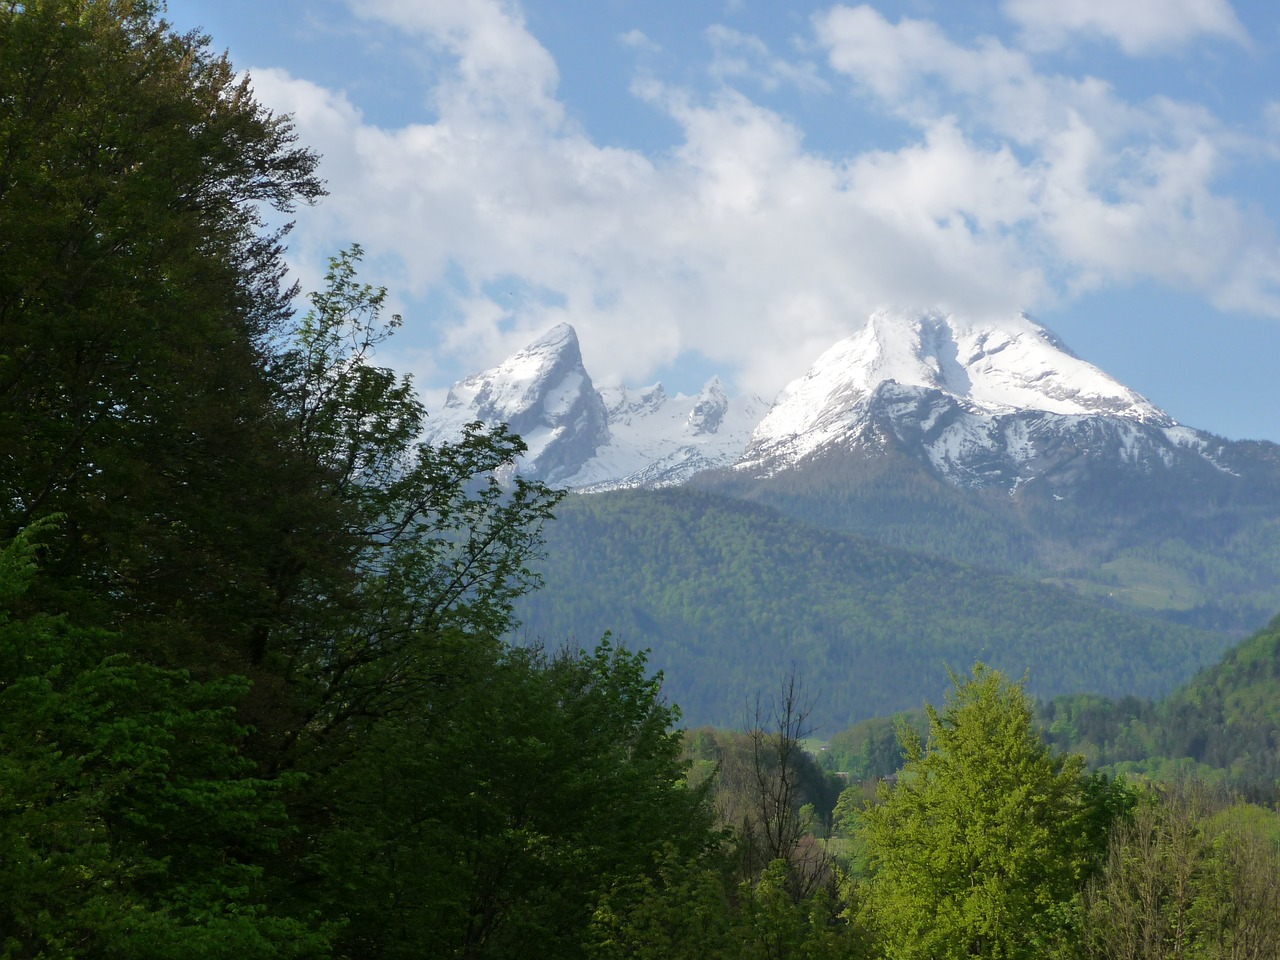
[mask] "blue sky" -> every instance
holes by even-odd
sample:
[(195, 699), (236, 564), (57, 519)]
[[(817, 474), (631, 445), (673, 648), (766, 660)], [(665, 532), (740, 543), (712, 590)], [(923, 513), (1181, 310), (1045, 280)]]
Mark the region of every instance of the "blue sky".
[(982, 319), (1025, 310), (1052, 328), (1079, 354), (1149, 397), (1181, 422), (1232, 437), (1280, 440), (1280, 8), (1271, 0), (918, 0), (857, 4), (730, 0), (169, 0), (168, 17), (179, 29), (202, 27), (252, 78), (261, 101), (295, 117), (301, 140), (321, 152), (331, 196), (297, 216), (290, 259), (305, 288), (316, 285), (326, 257), (355, 240), (367, 248), (366, 279), (387, 286), (406, 323), (385, 360), (414, 373), (431, 406), (454, 379), (497, 362), (557, 321), (573, 322), (597, 383), (653, 383), (692, 393), (714, 371), (735, 388), (769, 397), (879, 307), (940, 308)]

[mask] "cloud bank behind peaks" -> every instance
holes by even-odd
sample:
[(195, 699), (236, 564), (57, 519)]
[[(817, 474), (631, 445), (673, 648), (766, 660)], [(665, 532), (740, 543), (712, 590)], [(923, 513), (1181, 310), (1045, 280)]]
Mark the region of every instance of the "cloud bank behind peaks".
[[(497, 0), (349, 0), (361, 18), (384, 26), (422, 67), (422, 100), (430, 117), (387, 130), (370, 124), (344, 96), (279, 71), (254, 71), (259, 94), (273, 106), (296, 114), (300, 136), (322, 152), (332, 195), (316, 213), (317, 245), (360, 241), (399, 273), (379, 279), (417, 301), (405, 329), (433, 350), (419, 372), (425, 381), (449, 367), (461, 373), (489, 366), (558, 321), (576, 325), (594, 378), (637, 383), (688, 350), (702, 354), (744, 390), (770, 394), (869, 314), (886, 305), (939, 307), (984, 316), (1046, 306), (1108, 283), (1142, 277), (1189, 286), (1222, 304), (1280, 315), (1280, 298), (1266, 280), (1275, 249), (1268, 222), (1245, 217), (1235, 200), (1214, 190), (1231, 138), (1204, 109), (1171, 101), (1127, 103), (1102, 79), (1041, 73), (1028, 52), (989, 37), (966, 45), (929, 20), (890, 21), (869, 5), (821, 11), (795, 43), (811, 59), (794, 59), (762, 39), (722, 25), (708, 26), (702, 83), (630, 76), (638, 109), (656, 110), (674, 123), (674, 141), (646, 151), (600, 145), (560, 98), (558, 64), (530, 30), (518, 5)], [(895, 148), (817, 152), (783, 102), (787, 93), (821, 100), (835, 114), (886, 116), (904, 132)], [(1092, 5), (1009, 3), (1004, 7), (1029, 36), (1100, 27), (1071, 13)], [(614, 36), (620, 58), (648, 36), (638, 28)], [(1104, 20), (1111, 37), (1137, 37), (1122, 21)], [(1187, 1), (1174, 9), (1217, 9)]]
[(555, 99), (560, 74), (549, 52), (527, 31), (521, 10), (516, 3), (487, 0), (352, 0), (353, 11), (361, 17), (389, 24), (455, 60), (454, 70), (431, 93), (439, 108), (455, 115), (468, 109), (501, 117), (509, 123), (541, 122), (555, 126), (563, 117), (562, 105)]
[[(1203, 108), (1158, 97), (1142, 103), (1125, 103), (1108, 83), (1096, 78), (1038, 73), (1028, 55), (987, 37), (968, 47), (951, 41), (934, 23), (905, 19), (893, 24), (869, 6), (835, 8), (815, 20), (815, 31), (828, 51), (831, 68), (849, 78), (855, 92), (922, 131), (926, 143), (956, 143), (955, 137), (937, 138), (938, 127), (959, 127), (961, 152), (985, 151), (991, 159), (989, 190), (974, 194), (974, 184), (962, 178), (944, 183), (950, 195), (932, 200), (982, 220), (982, 211), (1000, 212), (1023, 234), (1023, 250), (1033, 250), (1064, 297), (1105, 284), (1144, 278), (1198, 292), (1220, 307), (1280, 316), (1280, 303), (1273, 281), (1254, 266), (1245, 251), (1276, 253), (1274, 231), (1214, 188), (1240, 140)], [(1050, 23), (1049, 10), (1063, 10), (1060, 20), (1093, 4), (1036, 4), (1018, 3), (1021, 12), (1039, 11), (1042, 23)], [(1173, 15), (1190, 4), (1171, 4)]]

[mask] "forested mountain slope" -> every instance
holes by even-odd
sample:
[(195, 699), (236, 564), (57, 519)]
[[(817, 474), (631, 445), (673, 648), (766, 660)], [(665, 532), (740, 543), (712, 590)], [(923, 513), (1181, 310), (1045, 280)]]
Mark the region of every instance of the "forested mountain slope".
[(543, 589), (522, 599), (517, 609), (525, 639), (570, 637), (585, 645), (608, 631), (633, 648), (652, 648), (652, 663), (666, 672), (666, 690), (692, 724), (736, 725), (753, 691), (773, 689), (781, 675), (794, 668), (819, 699), (813, 719), (829, 733), (864, 718), (918, 706), (923, 697), (938, 697), (947, 684), (946, 665), (964, 668), (978, 658), (1017, 675), (1030, 670), (1030, 688), (1042, 696), (1081, 691), (1156, 696), (1216, 657), (1228, 641), (1218, 634), (1125, 614), (1050, 586), (1005, 577), (807, 526), (774, 511), (685, 489), (576, 496), (564, 501), (546, 532)]
[(728, 470), (705, 474), (692, 481), (700, 488), (767, 505), (811, 524), (870, 537), (890, 545), (1035, 579), (1044, 579), (1144, 614), (1239, 635), (1259, 628), (1280, 605), (1280, 451), (1274, 444), (1222, 441), (1220, 470), (1198, 455), (1175, 451), (1176, 470), (1135, 471), (1120, 458), (1099, 457), (1064, 443), (1058, 473), (1006, 488), (968, 489), (947, 482), (907, 447), (890, 441), (874, 457), (857, 450), (834, 451), (772, 476), (752, 478)]
[(1274, 800), (1280, 791), (1280, 620), (1277, 616), (1268, 626), (1226, 652), (1223, 658), (1162, 699), (1154, 702), (1128, 697), (1117, 700), (1099, 696), (1064, 697), (1047, 704), (1042, 712), (1050, 739), (1062, 748), (1081, 752), (1094, 763), (1158, 775), (1194, 773), (1246, 793)]

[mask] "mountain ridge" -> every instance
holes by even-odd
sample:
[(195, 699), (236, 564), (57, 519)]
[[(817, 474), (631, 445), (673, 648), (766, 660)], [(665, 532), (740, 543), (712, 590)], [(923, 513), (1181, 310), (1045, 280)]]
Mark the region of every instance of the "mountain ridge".
[(453, 384), (443, 409), (429, 421), (424, 440), (429, 443), (456, 438), (468, 422), (507, 423), (530, 448), (517, 465), (522, 475), (584, 491), (640, 487), (657, 488), (683, 483), (698, 472), (730, 464), (738, 457), (749, 433), (768, 407), (758, 396), (730, 397), (718, 376), (712, 376), (696, 395), (668, 394), (661, 383), (639, 388), (620, 386), (597, 389), (583, 364), (576, 331), (562, 322), (501, 363)]
[(572, 644), (588, 643), (607, 631), (632, 648), (650, 648), (652, 666), (665, 672), (667, 690), (691, 723), (735, 724), (753, 691), (767, 693), (790, 667), (819, 698), (813, 719), (830, 733), (860, 719), (918, 706), (920, 696), (941, 697), (947, 686), (947, 665), (962, 670), (978, 658), (1018, 676), (1030, 668), (1033, 691), (1046, 696), (1083, 691), (1154, 696), (1167, 691), (1215, 658), (1233, 639), (1227, 635), (1147, 619), (1067, 591), (884, 545), (868, 538), (809, 526), (765, 506), (681, 486), (655, 490), (615, 491), (567, 498), (546, 533), (542, 588), (521, 599), (517, 611), (525, 638), (569, 637)]
[(1226, 440), (1181, 424), (1146, 398), (1071, 352), (1059, 337), (1024, 314), (979, 322), (937, 312), (882, 311), (871, 316), (859, 331), (833, 345), (769, 404), (758, 397), (730, 397), (719, 377), (712, 377), (696, 396), (668, 395), (663, 386), (597, 388), (584, 367), (575, 330), (567, 323), (556, 326), (499, 365), (455, 383), (425, 438), (429, 443), (452, 437), (469, 421), (506, 422), (531, 448), (518, 467), (527, 476), (570, 488), (594, 491), (681, 484), (701, 470), (729, 467), (753, 477), (767, 477), (840, 447), (875, 456), (891, 444), (910, 453), (949, 482), (966, 487), (1015, 489), (1019, 484), (1056, 473), (1063, 437), (1072, 450), (1101, 459), (1118, 459), (1148, 473), (1191, 455), (1227, 472), (1217, 455)]

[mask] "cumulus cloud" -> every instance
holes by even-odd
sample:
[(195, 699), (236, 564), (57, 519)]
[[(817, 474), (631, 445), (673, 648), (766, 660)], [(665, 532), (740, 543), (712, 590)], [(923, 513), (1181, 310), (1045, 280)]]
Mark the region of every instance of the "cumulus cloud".
[[(426, 16), (418, 5), (383, 3), (377, 8), (403, 29), (426, 30), (457, 59), (457, 74), (444, 79), (437, 120), (388, 130), (369, 124), (343, 96), (278, 71), (258, 72), (257, 85), (264, 99), (294, 113), (303, 138), (321, 151), (333, 194), (313, 216), (312, 234), (376, 239), (377, 248), (398, 253), (399, 271), (392, 282), (413, 297), (438, 296), (449, 303), (433, 333), (439, 351), (455, 354), (461, 363), (490, 363), (554, 322), (567, 319), (578, 327), (590, 367), (599, 380), (638, 380), (691, 349), (722, 365), (741, 387), (770, 394), (873, 310), (910, 294), (913, 303), (996, 312), (1014, 310), (1037, 290), (1036, 272), (997, 264), (976, 269), (983, 255), (964, 218), (941, 209), (911, 210), (887, 202), (874, 158), (857, 164), (807, 154), (800, 130), (730, 87), (706, 99), (653, 82), (639, 92), (679, 124), (683, 142), (660, 159), (597, 145), (559, 111), (542, 107), (553, 88), (554, 71), (530, 39), (510, 10), (492, 3), (483, 14)], [(537, 122), (511, 123), (508, 115), (526, 92), (512, 87), (511, 76), (541, 79), (531, 106)], [(507, 297), (508, 289), (532, 286), (555, 295)], [(490, 71), (488, 51), (507, 49)], [(470, 36), (468, 22), (488, 39)]]
[(662, 46), (647, 36), (644, 32), (637, 28), (633, 28), (619, 35), (618, 39), (625, 46), (643, 53), (656, 54), (662, 52)]
[[(1042, 306), (1116, 279), (1154, 277), (1205, 292), (1223, 306), (1280, 314), (1270, 228), (1213, 191), (1226, 135), (1205, 111), (1168, 101), (1128, 104), (1099, 79), (1042, 75), (1023, 52), (987, 38), (966, 46), (926, 20), (889, 21), (869, 7), (835, 8), (814, 22), (813, 32), (831, 73), (915, 131), (902, 148), (837, 155), (809, 150), (802, 129), (729, 84), (703, 94), (652, 79), (635, 84), (635, 93), (678, 125), (679, 141), (662, 155), (599, 145), (559, 103), (557, 64), (528, 29), (518, 7), (504, 0), (350, 0), (362, 15), (394, 26), (449, 64), (423, 84), (433, 120), (386, 130), (371, 123), (342, 95), (279, 71), (254, 72), (263, 101), (295, 114), (301, 138), (321, 151), (333, 195), (309, 217), (315, 244), (362, 240), (390, 269), (383, 280), (430, 309), (406, 318), (406, 336), (429, 319), (431, 351), (417, 362), (424, 380), (447, 359), (467, 372), (495, 362), (559, 320), (578, 327), (589, 369), (599, 381), (641, 382), (688, 350), (710, 358), (739, 387), (770, 395), (874, 310), (886, 306), (939, 307), (987, 317)], [(724, 77), (819, 90), (817, 68), (788, 65), (754, 37), (718, 27), (711, 32), (712, 64)]]
[(440, 108), (457, 114), (465, 108), (502, 116), (507, 122), (522, 123), (531, 121), (555, 123), (562, 118), (562, 106), (554, 97), (559, 80), (557, 67), (550, 53), (527, 31), (520, 7), (511, 0), (350, 0), (353, 10), (361, 17), (388, 23), (456, 57), (456, 72), (433, 92)]
[(957, 164), (954, 136), (937, 142), (938, 126), (963, 116), (968, 139), (1006, 144), (1011, 151), (999, 155), (1000, 189), (981, 192), (969, 176), (947, 177), (939, 170), (911, 195), (928, 196), (931, 207), (978, 210), (1020, 234), (1019, 251), (1037, 251), (1066, 296), (1109, 282), (1148, 278), (1206, 294), (1217, 306), (1280, 315), (1273, 284), (1263, 282), (1243, 250), (1277, 250), (1268, 226), (1249, 216), (1234, 199), (1214, 192), (1237, 138), (1202, 108), (1157, 97), (1140, 104), (1123, 102), (1103, 80), (1039, 74), (1026, 54), (987, 37), (968, 47), (950, 40), (934, 23), (903, 18), (894, 24), (866, 5), (834, 8), (815, 22), (815, 29), (828, 50), (832, 68), (848, 77), (858, 91), (923, 131), (925, 141), (880, 161), (899, 177), (914, 178), (942, 143)]
[(1022, 28), (1026, 41), (1036, 49), (1061, 47), (1077, 35), (1114, 41), (1128, 55), (1143, 55), (1171, 50), (1203, 36), (1213, 36), (1248, 46), (1248, 36), (1227, 0), (1064, 0), (1005, 0), (1004, 12)]

